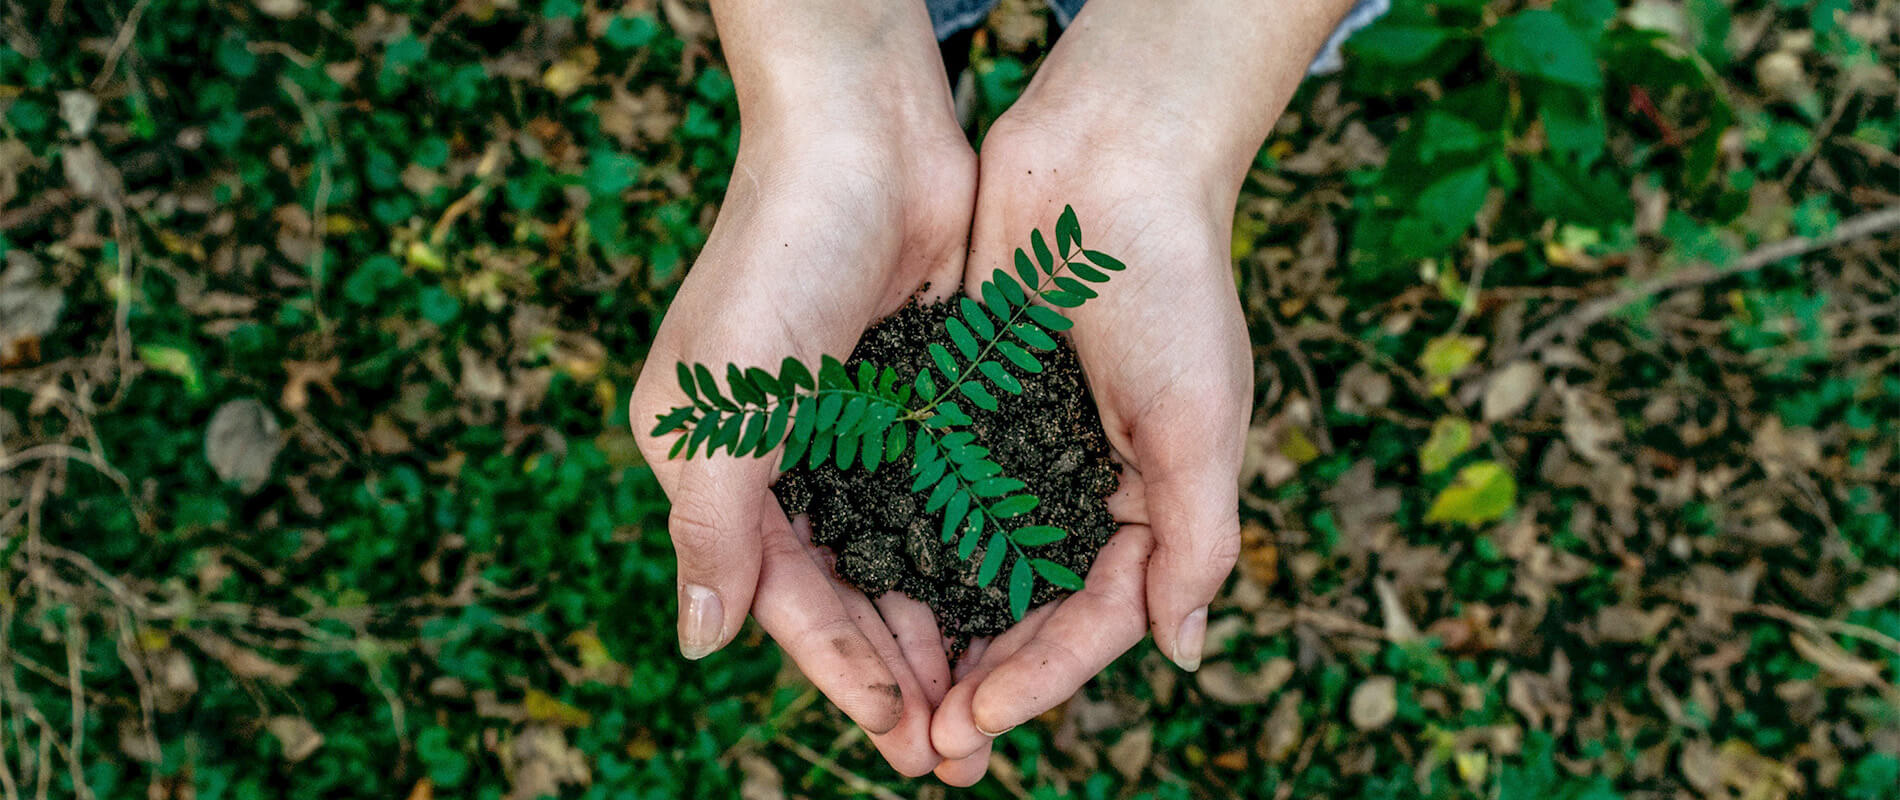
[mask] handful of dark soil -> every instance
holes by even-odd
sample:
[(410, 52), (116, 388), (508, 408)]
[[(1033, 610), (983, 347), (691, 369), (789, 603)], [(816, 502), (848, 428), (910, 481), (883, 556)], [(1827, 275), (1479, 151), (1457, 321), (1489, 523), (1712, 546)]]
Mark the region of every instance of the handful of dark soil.
[[(907, 448), (902, 456), (872, 472), (859, 468), (841, 471), (828, 463), (816, 469), (800, 467), (783, 475), (774, 489), (787, 514), (808, 514), (815, 542), (834, 551), (838, 576), (873, 597), (894, 589), (929, 605), (958, 653), (971, 638), (998, 634), (1012, 625), (1004, 579), (979, 587), (977, 579), (986, 543), (968, 561), (958, 558), (955, 539), (942, 541), (943, 511), (925, 513), (925, 497), (910, 492), (912, 455)], [(997, 411), (965, 408), (975, 423), (969, 427), (1005, 474), (1023, 480), (1041, 504), (1011, 524), (1056, 526), (1070, 533), (1065, 539), (1027, 551), (1084, 575), (1116, 527), (1105, 500), (1117, 488), (1119, 467), (1111, 460), (1109, 444), (1074, 351), (1060, 339), (1058, 348), (1038, 355), (1045, 369), (1032, 375), (1004, 361), (1004, 367), (1025, 386), (1021, 395), (1000, 396)], [(846, 364), (851, 371), (863, 360), (895, 369), (903, 386), (931, 361), (927, 348), (933, 342), (951, 345), (945, 326), (951, 304), (921, 305), (911, 303), (867, 331)], [(1068, 592), (1039, 580), (1029, 602), (1032, 608)], [(1006, 561), (1000, 574), (1007, 575), (1012, 564)]]

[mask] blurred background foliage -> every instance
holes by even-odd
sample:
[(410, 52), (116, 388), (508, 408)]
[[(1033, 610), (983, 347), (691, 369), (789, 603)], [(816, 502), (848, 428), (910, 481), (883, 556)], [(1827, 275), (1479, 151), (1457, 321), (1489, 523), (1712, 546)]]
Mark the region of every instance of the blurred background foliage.
[[(676, 658), (665, 501), (631, 443), (623, 404), (657, 320), (714, 218), (738, 138), (733, 93), (704, 4), (681, 0), (388, 0), (43, 0), (0, 8), (0, 797), (943, 797), (942, 787), (903, 783), (757, 632), (698, 665)], [(1350, 44), (1343, 74), (1310, 80), (1260, 154), (1237, 211), (1234, 272), (1257, 343), (1257, 406), (1243, 486), (1246, 554), (1214, 612), (1209, 665), (1180, 676), (1144, 644), (1063, 707), (1004, 736), (978, 798), (1892, 798), (1900, 786), (1900, 311), (1899, 4), (1893, 0), (1403, 1)], [(1046, 13), (1011, 0), (976, 38), (967, 91), (977, 133), (1009, 105), (1051, 42)]]

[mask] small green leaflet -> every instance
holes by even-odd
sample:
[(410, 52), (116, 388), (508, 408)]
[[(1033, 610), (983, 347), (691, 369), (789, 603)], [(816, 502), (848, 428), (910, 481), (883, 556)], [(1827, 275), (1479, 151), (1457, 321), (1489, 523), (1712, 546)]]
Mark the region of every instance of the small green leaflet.
[(1055, 586), (1073, 591), (1082, 589), (1084, 585), (1083, 580), (1071, 570), (1056, 562), (1039, 558), (1030, 560), (1031, 565), (1038, 574)]
[(1072, 206), (1065, 205), (1063, 212), (1059, 217), (1056, 226), (1056, 233), (1059, 252), (1064, 259), (1069, 259), (1071, 246), (1079, 246), (1081, 241), (1081, 233), (1076, 215)]
[(1027, 610), (1033, 584), (1033, 574), (1025, 558), (1017, 558), (1011, 570), (1009, 579), (1008, 594), (1012, 617), (1018, 620), (1022, 619)]
[(1004, 499), (990, 507), (991, 515), (1001, 518), (1015, 517), (1035, 509), (1039, 503), (1039, 499), (1033, 495), (1015, 495)]
[(1040, 229), (1031, 231), (1031, 240), (1037, 263), (1045, 274), (1053, 274), (1056, 266), (1048, 245)]
[(968, 493), (959, 491), (954, 493), (947, 505), (941, 532), (943, 541), (947, 542), (951, 540), (957, 528), (968, 511), (971, 499)]
[(1000, 571), (1007, 549), (1002, 532), (998, 531), (991, 536), (984, 558), (979, 568), (978, 581), (978, 586), (987, 586), (993, 581)]
[(1084, 250), (1083, 255), (1089, 262), (1102, 269), (1112, 271), (1121, 271), (1127, 268), (1125, 264), (1107, 254), (1092, 250)]
[(979, 352), (979, 347), (973, 334), (965, 324), (953, 317), (945, 320), (945, 325), (952, 341), (965, 360), (975, 360)]
[(1023, 249), (1019, 248), (1015, 252), (1015, 266), (1017, 275), (1025, 286), (1035, 286), (1040, 282), (1034, 265), (1027, 254)]
[(1009, 538), (1021, 547), (1032, 547), (1046, 545), (1066, 538), (1067, 532), (1060, 528), (1049, 526), (1027, 526), (1013, 530), (1009, 534)]
[(1020, 382), (1001, 367), (999, 363), (991, 361), (984, 361), (979, 364), (979, 370), (999, 388), (1013, 395), (1022, 393), (1024, 388)]
[(687, 421), (691, 418), (694, 408), (690, 406), (674, 408), (667, 413), (659, 416), (657, 425), (652, 431), (650, 435), (656, 437), (684, 428)]
[(991, 319), (978, 303), (966, 296), (961, 296), (959, 300), (959, 308), (966, 324), (979, 336), (985, 339), (992, 338), (995, 334), (996, 329)]

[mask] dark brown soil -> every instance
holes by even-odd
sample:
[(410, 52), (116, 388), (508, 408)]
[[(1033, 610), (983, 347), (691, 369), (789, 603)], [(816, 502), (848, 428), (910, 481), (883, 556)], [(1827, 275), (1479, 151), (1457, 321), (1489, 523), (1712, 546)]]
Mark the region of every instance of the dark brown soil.
[[(941, 541), (942, 512), (923, 514), (925, 498), (911, 493), (909, 448), (901, 459), (869, 472), (859, 467), (842, 472), (831, 466), (787, 472), (774, 488), (787, 513), (809, 515), (815, 542), (833, 550), (838, 576), (874, 597), (894, 589), (930, 605), (958, 654), (970, 638), (998, 634), (1013, 624), (1005, 594), (1010, 560), (987, 588), (975, 585), (984, 550), (981, 545), (969, 561), (958, 559), (955, 542)], [(974, 421), (971, 430), (1006, 474), (1022, 480), (1041, 501), (1036, 510), (1010, 521), (1011, 526), (1052, 525), (1069, 532), (1067, 539), (1028, 550), (1034, 557), (1051, 559), (1083, 575), (1116, 527), (1105, 502), (1118, 485), (1118, 469), (1074, 351), (1064, 341), (1057, 350), (1037, 354), (1046, 369), (1033, 375), (1001, 362), (1025, 387), (1021, 396), (997, 392), (1000, 408), (990, 413), (961, 402)], [(912, 303), (866, 332), (846, 365), (853, 370), (861, 359), (893, 367), (906, 384), (929, 362), (928, 345), (935, 341), (952, 346), (943, 324), (952, 306)], [(1031, 608), (1069, 593), (1038, 579)]]

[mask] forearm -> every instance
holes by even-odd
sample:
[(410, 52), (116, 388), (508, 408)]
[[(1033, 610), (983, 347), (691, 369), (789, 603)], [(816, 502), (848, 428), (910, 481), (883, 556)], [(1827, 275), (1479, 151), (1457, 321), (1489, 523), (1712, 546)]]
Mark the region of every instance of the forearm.
[(1353, 3), (1349, 0), (1090, 0), (1067, 30), (1025, 94), (1023, 102), (1083, 114), (1121, 127), (1237, 183), (1301, 80), (1312, 57)]
[(926, 10), (920, 0), (714, 0), (712, 8), (725, 56), (734, 81), (741, 115), (748, 127), (792, 125), (892, 125), (903, 127), (950, 114), (950, 96)]

